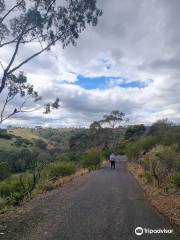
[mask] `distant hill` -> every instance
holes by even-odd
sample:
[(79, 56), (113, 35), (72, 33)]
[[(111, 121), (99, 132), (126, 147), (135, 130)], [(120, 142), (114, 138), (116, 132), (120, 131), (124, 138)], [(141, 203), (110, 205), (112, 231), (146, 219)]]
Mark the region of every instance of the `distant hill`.
[(37, 139), (39, 138), (38, 131), (36, 129), (22, 128), (11, 128), (13, 129), (8, 129), (7, 131), (8, 133), (13, 135), (19, 137), (30, 140)]

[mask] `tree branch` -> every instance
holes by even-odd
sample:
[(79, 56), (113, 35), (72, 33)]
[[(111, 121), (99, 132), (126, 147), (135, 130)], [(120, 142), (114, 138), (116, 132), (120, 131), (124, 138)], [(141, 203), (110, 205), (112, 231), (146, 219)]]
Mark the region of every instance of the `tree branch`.
[(9, 74), (13, 73), (15, 71), (22, 66), (34, 58), (42, 53), (48, 49), (53, 45), (55, 44), (53, 43), (55, 43), (63, 36), (58, 37), (56, 40), (55, 40), (46, 46), (46, 47), (32, 55), (28, 58), (15, 67), (11, 69), (8, 73)]
[(41, 109), (47, 105), (45, 104), (40, 106), (39, 106), (36, 108), (29, 110), (23, 110), (20, 108), (19, 110), (15, 109), (14, 110), (14, 111), (5, 117), (3, 119), (3, 115), (2, 118), (0, 120), (0, 124), (4, 121), (10, 118), (14, 115), (20, 113), (29, 113), (34, 112), (40, 109)]
[(1, 61), (0, 60), (0, 64), (4, 72), (5, 69)]
[(21, 0), (21, 1), (12, 7), (1, 19), (0, 17), (0, 22), (2, 23), (7, 16), (16, 8), (20, 6), (23, 2), (25, 0)]
[(13, 40), (0, 44), (0, 48), (4, 47), (5, 46), (10, 44), (15, 43), (17, 38), (13, 39)]
[(1, 113), (0, 118), (2, 122), (3, 116), (3, 114), (5, 109), (8, 102), (8, 97), (10, 96), (7, 95), (5, 102), (1, 111)]

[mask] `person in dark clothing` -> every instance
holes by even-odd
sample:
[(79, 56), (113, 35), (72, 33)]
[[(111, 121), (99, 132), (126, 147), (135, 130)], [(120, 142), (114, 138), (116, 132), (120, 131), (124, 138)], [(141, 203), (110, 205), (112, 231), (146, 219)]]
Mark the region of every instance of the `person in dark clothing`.
[(110, 156), (111, 170), (112, 168), (115, 169), (115, 164), (116, 158), (114, 153), (113, 152)]

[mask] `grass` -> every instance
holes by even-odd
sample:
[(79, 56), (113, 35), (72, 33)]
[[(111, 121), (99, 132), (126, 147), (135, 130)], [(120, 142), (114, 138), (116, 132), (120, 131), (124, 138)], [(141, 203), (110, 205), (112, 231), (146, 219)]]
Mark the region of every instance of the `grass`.
[(147, 181), (147, 173), (144, 172), (144, 170), (141, 165), (131, 162), (128, 163), (128, 168), (132, 174), (133, 174), (140, 185), (144, 191), (145, 191), (147, 200), (155, 207), (164, 215), (168, 217), (170, 221), (176, 225), (180, 232), (180, 195), (175, 192), (170, 192), (172, 193), (166, 194), (164, 193), (163, 189), (158, 188), (154, 185), (152, 185), (151, 181)]
[(18, 128), (16, 129), (9, 129), (8, 132), (16, 136), (24, 138), (30, 140), (34, 139), (38, 139), (40, 138), (35, 130), (26, 128)]
[(12, 148), (14, 148), (13, 144), (12, 146), (13, 142), (12, 140), (8, 140), (0, 138), (0, 149), (7, 150), (5, 149), (10, 150)]

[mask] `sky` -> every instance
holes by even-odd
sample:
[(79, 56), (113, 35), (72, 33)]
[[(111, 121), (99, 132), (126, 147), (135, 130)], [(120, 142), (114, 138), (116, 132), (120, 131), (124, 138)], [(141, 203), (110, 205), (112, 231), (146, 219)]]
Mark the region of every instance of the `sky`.
[[(59, 97), (61, 102), (61, 107), (57, 110), (53, 111), (50, 115), (45, 115), (40, 111), (35, 112), (28, 114), (19, 114), (4, 122), (4, 126), (8, 125), (19, 126), (32, 126), (41, 125), (45, 127), (85, 127), (95, 120), (101, 119), (104, 114), (108, 114), (113, 110), (118, 110), (124, 112), (130, 120), (130, 124), (138, 124), (143, 123), (148, 125), (159, 119), (167, 118), (177, 123), (180, 123), (180, 43), (180, 29), (178, 24), (180, 21), (180, 13), (179, 15), (180, 4), (180, 0), (153, 0), (149, 1), (139, 0), (97, 0), (99, 6), (103, 11), (103, 15), (99, 20), (97, 27), (89, 27), (81, 34), (76, 47), (70, 46), (64, 49), (58, 44), (52, 50), (41, 55), (25, 65), (22, 69), (26, 73), (29, 82), (33, 84), (43, 98), (43, 101), (48, 101)], [(36, 44), (24, 46), (19, 52), (17, 62), (35, 51), (40, 47)], [(8, 57), (12, 49), (8, 48), (1, 50), (0, 57), (4, 64), (8, 61)], [(33, 107), (30, 102), (28, 107)], [(11, 105), (17, 104), (19, 100)], [(4, 99), (1, 99), (1, 106)]]

